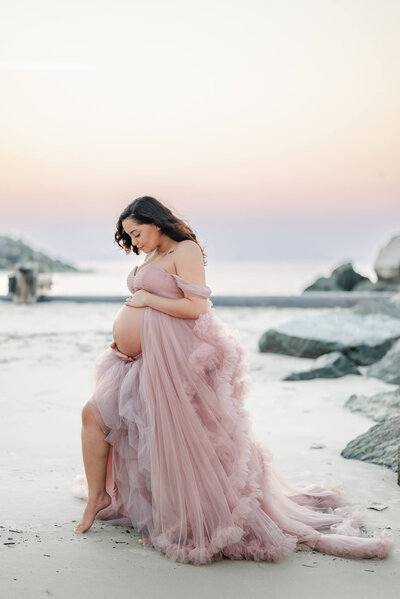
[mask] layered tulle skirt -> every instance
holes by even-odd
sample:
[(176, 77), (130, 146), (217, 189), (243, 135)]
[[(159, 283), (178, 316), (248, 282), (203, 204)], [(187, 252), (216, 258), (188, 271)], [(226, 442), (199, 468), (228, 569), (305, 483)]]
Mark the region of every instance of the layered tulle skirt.
[[(99, 424), (111, 446), (107, 469), (107, 490), (112, 497), (111, 505), (98, 513), (96, 519), (132, 526), (150, 540), (155, 548), (173, 560), (185, 563), (204, 564), (223, 558), (277, 561), (297, 548), (312, 549), (340, 556), (356, 558), (383, 558), (390, 553), (393, 541), (386, 531), (373, 533), (370, 537), (360, 537), (361, 513), (344, 509), (344, 489), (305, 483), (291, 485), (276, 470), (271, 453), (253, 437), (249, 414), (243, 404), (249, 388), (248, 356), (237, 332), (229, 329), (217, 316), (209, 298), (206, 312), (196, 320), (176, 318), (148, 307), (144, 308), (141, 326), (142, 357), (131, 363), (122, 362), (109, 348), (95, 361), (95, 389), (90, 401)], [(87, 498), (87, 484), (84, 475), (75, 479), (74, 496)]]

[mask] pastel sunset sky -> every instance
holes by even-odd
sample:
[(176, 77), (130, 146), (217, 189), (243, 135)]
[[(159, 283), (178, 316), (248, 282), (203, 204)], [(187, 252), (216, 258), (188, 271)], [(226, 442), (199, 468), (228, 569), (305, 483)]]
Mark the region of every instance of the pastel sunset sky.
[(371, 258), (392, 234), (400, 233), (400, 35), (400, 3), (396, 0), (139, 0), (34, 0), (2, 0), (0, 29), (1, 131), (0, 145), (1, 233), (19, 236), (66, 259), (120, 256), (112, 241), (115, 221), (125, 205), (140, 195), (155, 195), (186, 219), (217, 256), (277, 258)]

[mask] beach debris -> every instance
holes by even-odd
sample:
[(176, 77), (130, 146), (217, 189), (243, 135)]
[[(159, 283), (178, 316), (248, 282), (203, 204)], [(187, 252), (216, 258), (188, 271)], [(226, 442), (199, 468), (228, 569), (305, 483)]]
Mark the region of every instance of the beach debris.
[(400, 415), (400, 388), (390, 391), (376, 393), (370, 396), (353, 394), (348, 398), (344, 405), (348, 409), (353, 412), (361, 412), (366, 416), (377, 422), (382, 422), (388, 418), (398, 415)]
[(310, 446), (310, 449), (321, 449), (326, 447), (326, 445), (322, 443), (317, 442), (313, 442)]
[(368, 509), (372, 509), (378, 511), (382, 511), (388, 508), (388, 506), (387, 505), (376, 502), (371, 502), (370, 504), (365, 507)]
[(340, 352), (357, 365), (369, 365), (381, 359), (400, 336), (400, 319), (390, 317), (385, 314), (360, 314), (344, 309), (335, 309), (319, 314), (306, 314), (298, 318), (283, 323), (277, 327), (265, 331), (260, 338), (258, 344), (260, 352), (269, 352), (309, 358), (317, 358), (322, 355), (334, 352)]
[(368, 368), (366, 374), (372, 377), (378, 378), (388, 383), (400, 385), (400, 371), (399, 367), (400, 361), (400, 340), (397, 340), (389, 350), (383, 357), (383, 358)]
[(312, 550), (312, 548), (310, 546), (299, 542), (296, 546), (296, 552), (299, 551), (311, 552)]
[(320, 277), (313, 283), (304, 289), (304, 292), (315, 291), (350, 291), (354, 289), (359, 282), (366, 281), (371, 282), (369, 278), (362, 275), (355, 271), (351, 262), (347, 262), (339, 266), (333, 270), (329, 277)]
[(341, 455), (348, 459), (357, 459), (368, 462), (385, 466), (391, 469), (395, 472), (398, 472), (398, 449), (400, 445), (400, 415), (386, 419), (381, 423), (376, 424), (364, 433), (348, 443), (346, 447), (342, 450)]
[(308, 380), (318, 378), (336, 378), (350, 374), (360, 374), (360, 372), (356, 365), (340, 352), (330, 352), (332, 353), (324, 354), (316, 359), (312, 368), (305, 371), (294, 372), (281, 379), (285, 381)]

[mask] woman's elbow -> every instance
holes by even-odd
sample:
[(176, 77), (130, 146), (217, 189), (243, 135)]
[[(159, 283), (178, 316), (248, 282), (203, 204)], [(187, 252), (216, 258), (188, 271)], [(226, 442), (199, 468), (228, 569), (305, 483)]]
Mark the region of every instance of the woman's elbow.
[(193, 309), (192, 313), (193, 317), (194, 320), (198, 320), (200, 316), (206, 313), (207, 307), (205, 303), (203, 304), (202, 302), (202, 305), (196, 305)]

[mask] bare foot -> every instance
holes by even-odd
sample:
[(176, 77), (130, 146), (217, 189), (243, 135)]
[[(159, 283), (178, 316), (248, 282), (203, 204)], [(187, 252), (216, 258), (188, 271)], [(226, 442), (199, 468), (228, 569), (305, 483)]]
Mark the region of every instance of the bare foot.
[(96, 515), (99, 511), (109, 506), (111, 502), (111, 498), (108, 493), (104, 493), (99, 496), (89, 499), (80, 522), (74, 527), (74, 532), (81, 533), (86, 532), (92, 525)]
[(154, 547), (152, 543), (151, 542), (149, 537), (145, 537), (147, 538), (141, 539), (140, 538), (138, 542), (144, 546), (150, 547)]

